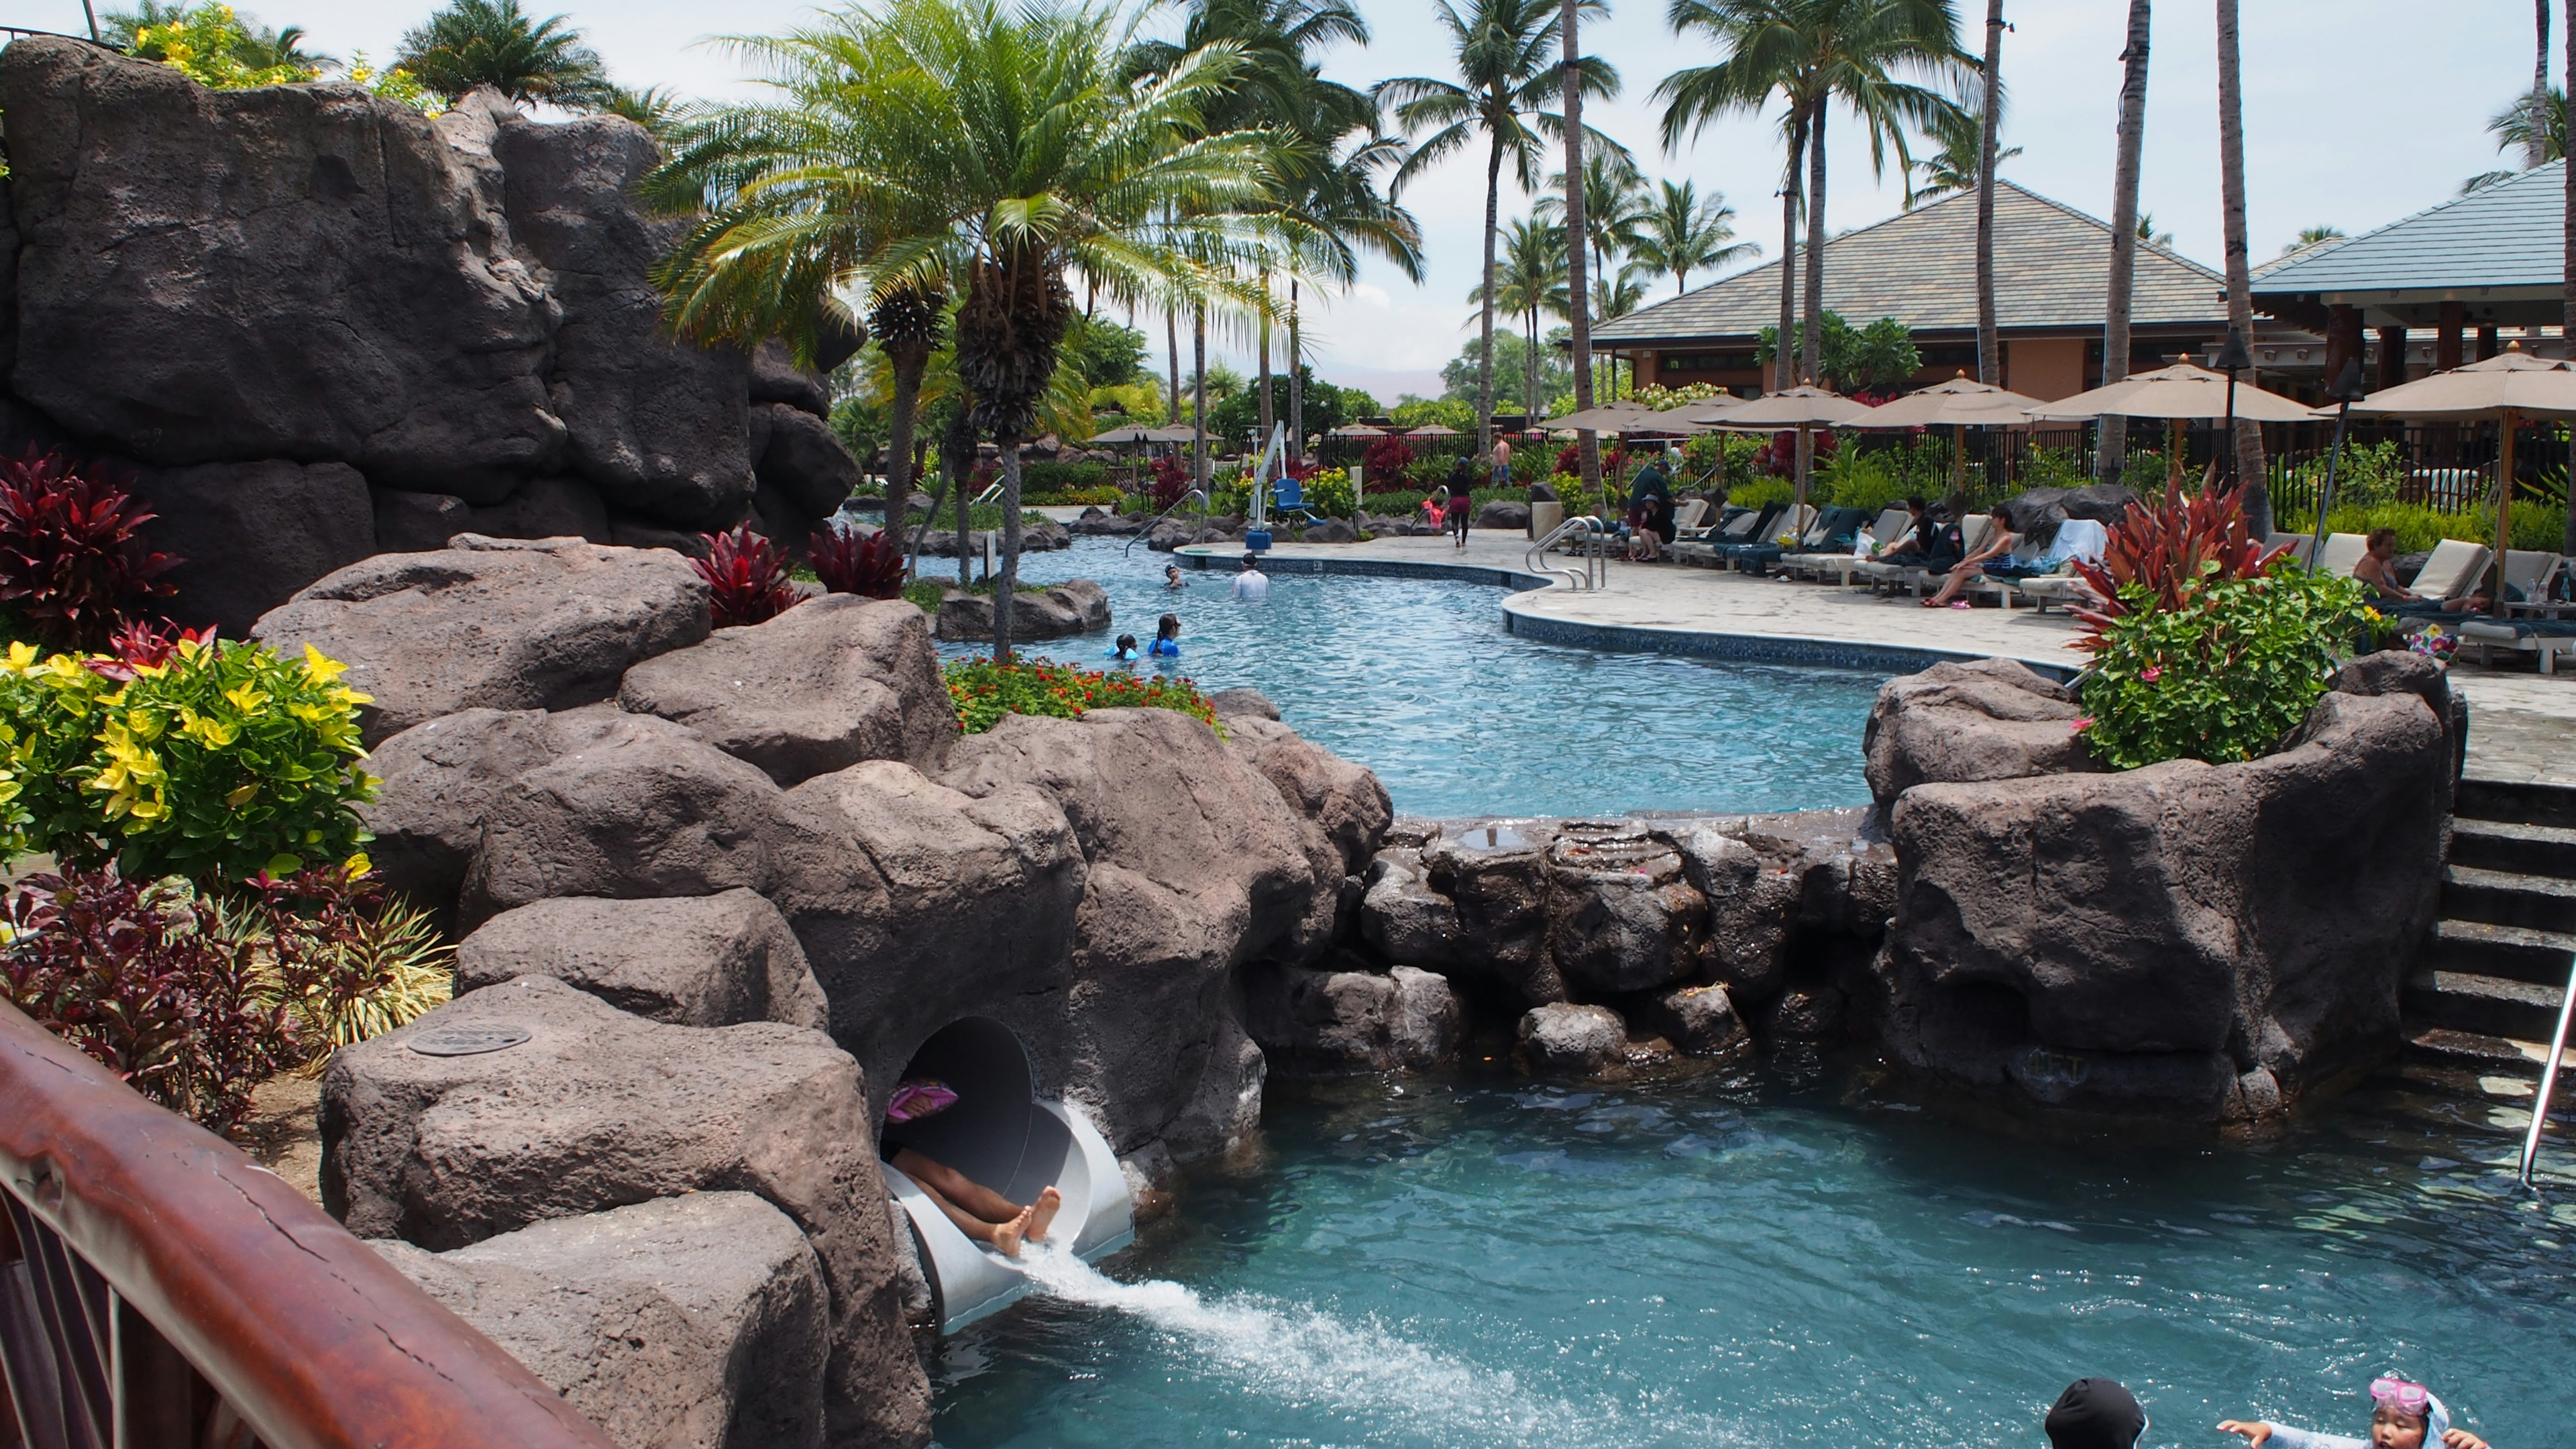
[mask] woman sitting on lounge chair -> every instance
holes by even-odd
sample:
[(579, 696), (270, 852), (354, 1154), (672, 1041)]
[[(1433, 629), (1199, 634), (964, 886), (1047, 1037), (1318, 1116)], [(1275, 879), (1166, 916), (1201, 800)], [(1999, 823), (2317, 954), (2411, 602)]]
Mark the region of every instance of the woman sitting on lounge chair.
[[(2011, 529), (2008, 509), (1999, 505), (1991, 511), (1992, 525), (1984, 542), (1948, 570), (1941, 588), (1931, 597), (1923, 601), (1923, 608), (1948, 607), (1968, 585), (1985, 577), (1989, 570), (2004, 572), (2015, 568), (2005, 559), (2021, 542), (2021, 536)], [(1959, 600), (1958, 607), (1968, 607), (1964, 600)]]
[(2351, 573), (2371, 588), (2373, 605), (2385, 613), (2419, 615), (2490, 611), (2491, 597), (2473, 590), (2465, 595), (2441, 599), (2427, 598), (2396, 582), (2394, 571), (2397, 537), (2394, 528), (2382, 527), (2368, 534), (2366, 551)]

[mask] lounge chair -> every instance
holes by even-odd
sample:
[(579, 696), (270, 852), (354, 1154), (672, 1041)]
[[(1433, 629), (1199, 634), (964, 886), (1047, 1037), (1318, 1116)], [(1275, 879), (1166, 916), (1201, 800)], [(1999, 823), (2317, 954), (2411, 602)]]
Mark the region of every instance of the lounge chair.
[(2303, 533), (2290, 534), (2276, 532), (2268, 536), (2265, 542), (2267, 550), (2286, 549), (2290, 556), (2302, 564), (2309, 564), (2315, 541), (2313, 534)]
[(2503, 569), (2503, 581), (2507, 587), (2506, 597), (2498, 602), (2498, 613), (2509, 616), (2518, 614), (2553, 616), (2576, 609), (2576, 603), (2551, 598), (2553, 586), (2567, 567), (2567, 560), (2559, 554), (2537, 550), (2507, 550)]
[(1845, 508), (1826, 508), (1817, 512), (1807, 528), (1802, 530), (1794, 547), (1775, 542), (1739, 552), (1733, 560), (1737, 568), (1760, 573), (1782, 564), (1791, 556), (1847, 555), (1852, 545), (1852, 540), (1865, 517), (1861, 510)]
[(1706, 500), (1694, 498), (1681, 502), (1674, 511), (1675, 542), (1698, 537), (1707, 531), (1703, 525), (1708, 516), (1710, 506)]
[(2444, 539), (2437, 546), (2408, 587), (2412, 600), (2399, 604), (2399, 608), (2426, 608), (2466, 595), (2475, 588), (2491, 557), (2491, 551), (2486, 546), (2455, 539)]
[(2463, 648), (2476, 648), (2480, 664), (2491, 663), (2491, 651), (2500, 648), (2536, 656), (2540, 673), (2555, 676), (2560, 658), (2576, 659), (2576, 619), (2491, 619), (2472, 617), (2460, 621), (2456, 630)]
[(1701, 539), (1676, 543), (1670, 551), (1676, 562), (1711, 567), (1717, 567), (1722, 549), (1751, 542), (1761, 537), (1761, 530), (1780, 512), (1782, 505), (1773, 504), (1759, 509), (1736, 510), (1718, 528)]
[[(1785, 512), (1759, 529), (1756, 539), (1743, 543), (1730, 545), (1720, 550), (1720, 559), (1735, 571), (1763, 573), (1770, 564), (1794, 549), (1802, 549), (1821, 521), (1821, 511), (1812, 505), (1801, 505)], [(1782, 538), (1791, 539), (1791, 543), (1781, 543)]]
[[(1858, 530), (1854, 528), (1838, 529), (1826, 550), (1789, 553), (1777, 562), (1779, 571), (1793, 577), (1821, 578), (1828, 573), (1838, 574), (1840, 583), (1847, 585), (1852, 571), (1861, 561), (1853, 552)], [(1903, 530), (1909, 517), (1902, 508), (1884, 510), (1871, 525), (1871, 536), (1875, 539), (1890, 536), (1890, 530)]]
[[(1923, 565), (1899, 561), (1866, 563), (1854, 572), (1868, 580), (1874, 588), (1907, 588), (1917, 599), (1923, 595), (1927, 583), (1938, 577)], [(1968, 553), (1974, 553), (1984, 542), (1992, 526), (1991, 515), (1978, 513), (1968, 517), (1960, 525), (1963, 546)]]
[(2361, 534), (2347, 533), (2333, 533), (2328, 535), (2322, 556), (2314, 562), (2316, 571), (2340, 577), (2351, 577), (2354, 568), (2367, 551), (2367, 537)]
[(2058, 533), (2042, 556), (2055, 553), (2050, 573), (2029, 578), (1992, 581), (2008, 590), (2001, 601), (2009, 608), (2015, 593), (2031, 602), (2038, 612), (2045, 612), (2050, 604), (2093, 600), (2096, 594), (2073, 570), (2076, 560), (2098, 564), (2108, 547), (2108, 528), (2094, 520), (2069, 519), (2060, 524)]

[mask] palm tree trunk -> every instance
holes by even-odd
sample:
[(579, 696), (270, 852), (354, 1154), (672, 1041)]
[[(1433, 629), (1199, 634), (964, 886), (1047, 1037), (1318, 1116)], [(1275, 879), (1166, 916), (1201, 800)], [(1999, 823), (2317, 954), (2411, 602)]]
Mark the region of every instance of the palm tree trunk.
[[(2124, 78), (2120, 101), (2112, 224), (2112, 255), (2107, 294), (2102, 383), (2106, 385), (2126, 378), (2131, 350), (2131, 302), (2138, 242), (2137, 219), (2142, 157), (2144, 113), (2149, 65), (2151, 0), (2130, 0)], [(2105, 483), (2118, 483), (2124, 470), (2126, 433), (2124, 420), (2103, 419), (2097, 448), (2098, 478)]]
[(1169, 386), (1167, 410), (1167, 425), (1177, 425), (1180, 419), (1181, 389), (1176, 314), (1167, 308), (1167, 347), (1169, 362)]
[(2536, 169), (2546, 162), (2545, 145), (2548, 99), (2549, 39), (2551, 20), (2549, 0), (2535, 0), (2535, 19), (2536, 41), (2534, 83), (2531, 99), (2530, 132), (2525, 145), (2525, 169)]
[[(2217, 0), (2218, 81), (2225, 264), (2228, 313), (2230, 328), (2241, 330), (2250, 344), (2254, 328), (2250, 294), (2238, 14), (2238, 0)], [(2240, 417), (2235, 428), (2237, 475), (2249, 533), (2258, 540), (2270, 533), (2271, 513), (2265, 478), (2265, 451), (2260, 425)]]
[(1299, 283), (1292, 277), (1290, 288), (1290, 305), (1287, 322), (1289, 421), (1288, 455), (1297, 466), (1303, 466), (1303, 389), (1299, 311)]
[[(2564, 168), (2563, 226), (2565, 238), (2564, 265), (2565, 291), (2562, 315), (2562, 336), (2570, 347), (2576, 347), (2576, 161)], [(2567, 0), (2562, 30), (2566, 49), (2568, 81), (2566, 91), (2576, 97), (2576, 0)], [(2576, 555), (2576, 489), (2571, 490), (2561, 552)], [(2576, 478), (2576, 429), (2570, 429), (2570, 478)], [(2576, 135), (2576, 127), (2569, 127), (2569, 135)]]
[(1503, 137), (1496, 132), (1489, 151), (1483, 244), (1480, 362), (1479, 368), (1477, 433), (1479, 454), (1489, 462), (1493, 446), (1491, 414), (1493, 397), (1492, 364), (1499, 205), (1499, 170), (1503, 155)]
[(1004, 484), (1001, 570), (995, 585), (993, 604), (994, 660), (1008, 662), (1012, 659), (1013, 621), (1017, 567), (1022, 540), (1021, 504), (1022, 474), (1018, 438), (998, 438)]
[(1538, 359), (1536, 333), (1539, 311), (1534, 305), (1526, 314), (1524, 430), (1532, 426), (1538, 417), (1537, 392)]
[(1258, 321), (1258, 417), (1260, 433), (1260, 446), (1266, 448), (1275, 423), (1275, 406), (1272, 392), (1270, 361), (1271, 319), (1268, 309), (1270, 300), (1266, 273), (1263, 279), (1264, 311)]
[(1792, 353), (1792, 339), (1796, 329), (1798, 234), (1802, 213), (1802, 177), (1806, 131), (1805, 111), (1801, 106), (1790, 123), (1783, 189), (1783, 238), (1779, 308), (1772, 376), (1772, 391), (1782, 391), (1794, 385), (1795, 365)]
[[(889, 420), (887, 451), (886, 525), (900, 541), (906, 520), (913, 477), (913, 460), (918, 398), (928, 354), (927, 346), (908, 341), (888, 349), (893, 381), (892, 415)], [(917, 577), (917, 555), (907, 562), (907, 573)]]
[(2002, 0), (1988, 0), (1984, 57), (1978, 183), (1976, 255), (1978, 303), (1978, 349), (1980, 381), (2002, 387), (2002, 363), (1998, 333), (1994, 273), (1995, 177), (2000, 99), (1999, 67), (2004, 25)]
[(947, 487), (954, 501), (956, 549), (959, 587), (963, 589), (970, 587), (969, 528), (970, 519), (968, 480), (972, 470), (974, 451), (974, 432), (967, 419), (967, 408), (960, 399), (940, 440), (940, 462)]
[(1210, 460), (1208, 454), (1206, 373), (1206, 311), (1204, 302), (1194, 305), (1193, 400), (1193, 482), (1205, 494), (1210, 480)]
[(1814, 103), (1809, 132), (1806, 207), (1805, 295), (1802, 300), (1803, 328), (1800, 347), (1800, 382), (1813, 382), (1820, 377), (1822, 320), (1823, 248), (1826, 237), (1827, 115), (1828, 97), (1819, 97)]
[[(1572, 350), (1578, 412), (1590, 409), (1594, 402), (1590, 291), (1586, 274), (1587, 227), (1577, 20), (1579, 0), (1563, 0), (1560, 24), (1563, 59), (1562, 71), (1565, 156), (1565, 225), (1568, 245)], [(1585, 428), (1576, 432), (1580, 475), (1586, 496), (1600, 495), (1602, 480), (1598, 434)]]

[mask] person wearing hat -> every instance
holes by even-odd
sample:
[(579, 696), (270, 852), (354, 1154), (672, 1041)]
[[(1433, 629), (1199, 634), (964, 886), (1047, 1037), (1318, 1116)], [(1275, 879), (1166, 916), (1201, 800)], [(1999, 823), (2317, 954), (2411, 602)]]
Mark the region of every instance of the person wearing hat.
[(2069, 1384), (2049, 1410), (2043, 1425), (2053, 1449), (2136, 1449), (2148, 1425), (2148, 1419), (2133, 1395), (2114, 1379), (2087, 1376)]
[(2367, 1439), (2308, 1431), (2263, 1421), (2221, 1421), (2219, 1431), (2243, 1436), (2251, 1449), (2348, 1449), (2428, 1449), (2437, 1444), (2453, 1449), (2489, 1449), (2485, 1441), (2468, 1431), (2450, 1426), (2447, 1408), (2422, 1385), (2384, 1375), (2368, 1386), (2373, 1408), (2370, 1431)]

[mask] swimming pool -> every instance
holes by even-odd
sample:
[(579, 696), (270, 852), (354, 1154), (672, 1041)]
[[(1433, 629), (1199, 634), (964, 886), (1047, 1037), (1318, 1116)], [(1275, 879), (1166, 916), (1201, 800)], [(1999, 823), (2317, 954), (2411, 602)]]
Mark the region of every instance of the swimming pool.
[[(1258, 687), (1306, 737), (1377, 771), (1400, 813), (1429, 816), (1618, 814), (1634, 810), (1759, 812), (1866, 805), (1859, 737), (1882, 674), (1852, 670), (1748, 664), (1548, 645), (1506, 633), (1499, 605), (1507, 589), (1449, 580), (1278, 574), (1266, 605), (1233, 604), (1228, 574), (1184, 569), (1185, 590), (1162, 589), (1167, 556), (1107, 538), (1081, 538), (1069, 550), (1024, 556), (1023, 578), (1041, 583), (1089, 576), (1107, 590), (1116, 623), (1108, 634), (1034, 643), (1028, 652), (1097, 669), (1117, 632), (1150, 641), (1160, 613), (1182, 617), (1184, 656), (1171, 668), (1207, 688)], [(978, 646), (944, 645), (948, 658), (983, 652)]]
[[(2041, 1446), (2040, 1413), (2072, 1377), (2102, 1373), (2129, 1384), (2153, 1419), (2147, 1445), (2223, 1446), (2218, 1419), (2254, 1416), (2353, 1433), (2368, 1421), (2364, 1385), (2383, 1370), (2420, 1378), (2499, 1449), (2567, 1443), (2562, 1365), (2576, 1346), (2568, 1245), (2576, 1207), (2533, 1200), (2510, 1183), (2510, 1133), (2383, 1088), (2268, 1146), (2153, 1147), (2107, 1140), (2043, 1148), (1954, 1123), (1853, 1067), (1801, 1083), (1772, 1076), (1618, 1091), (1552, 1089), (1483, 1070), (1450, 1078), (1273, 1086), (1265, 1114), (1268, 1157), (1256, 1167), (1194, 1178), (1177, 1217), (1106, 1267), (1125, 1287), (1080, 1280), (940, 1344), (933, 1368), (944, 1449), (1243, 1445), (1522, 1446)], [(2547, 1186), (2564, 1200), (2576, 1179), (2560, 1171)]]

